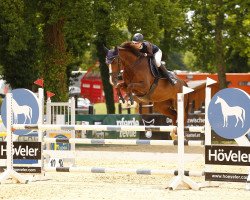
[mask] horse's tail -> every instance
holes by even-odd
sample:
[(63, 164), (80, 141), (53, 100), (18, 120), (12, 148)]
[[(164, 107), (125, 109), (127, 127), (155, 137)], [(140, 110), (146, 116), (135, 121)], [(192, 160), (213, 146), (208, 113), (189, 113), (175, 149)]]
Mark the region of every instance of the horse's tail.
[(245, 120), (245, 109), (242, 108), (242, 112), (243, 120)]
[(32, 108), (30, 106), (29, 109), (30, 119), (32, 119), (32, 113), (33, 115), (32, 111)]

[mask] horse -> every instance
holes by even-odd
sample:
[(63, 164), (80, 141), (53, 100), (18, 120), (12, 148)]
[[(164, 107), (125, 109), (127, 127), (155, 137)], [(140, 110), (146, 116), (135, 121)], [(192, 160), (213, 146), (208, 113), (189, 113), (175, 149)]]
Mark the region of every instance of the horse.
[(32, 108), (26, 105), (21, 106), (19, 105), (18, 104), (15, 100), (16, 99), (12, 99), (12, 110), (14, 117), (14, 124), (17, 124), (18, 122), (18, 114), (23, 114), (25, 119), (23, 124), (25, 124), (27, 119), (29, 119), (29, 120), (31, 124), (32, 112)]
[(245, 115), (245, 111), (242, 107), (238, 106), (229, 106), (226, 102), (225, 100), (218, 96), (215, 102), (215, 104), (221, 104), (221, 108), (223, 117), (223, 121), (224, 121), (223, 127), (227, 127), (228, 125), (228, 117), (230, 116), (234, 116), (236, 117), (236, 121), (235, 128), (238, 124), (239, 119), (240, 120), (242, 124), (242, 129), (244, 126)]
[[(117, 90), (118, 95), (123, 100), (120, 90), (124, 90), (130, 98), (134, 95), (137, 101), (148, 102), (153, 102), (155, 110), (171, 118), (173, 125), (177, 125), (177, 93), (182, 93), (183, 86), (187, 86), (185, 81), (177, 77), (177, 84), (173, 85), (166, 79), (158, 76), (154, 76), (153, 72), (150, 67), (151, 60), (153, 60), (141, 53), (134, 47), (132, 42), (126, 42), (121, 45), (111, 50), (107, 49), (106, 58), (106, 63), (109, 68), (110, 82)], [(187, 122), (188, 106), (188, 95), (185, 95), (184, 105), (185, 109), (184, 117)], [(122, 81), (118, 81), (120, 76), (122, 76)]]

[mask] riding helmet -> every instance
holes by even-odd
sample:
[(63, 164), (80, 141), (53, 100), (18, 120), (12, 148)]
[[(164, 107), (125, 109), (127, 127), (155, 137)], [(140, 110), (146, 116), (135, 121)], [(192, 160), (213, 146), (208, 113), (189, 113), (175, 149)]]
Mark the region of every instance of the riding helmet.
[(140, 33), (136, 33), (133, 37), (132, 41), (137, 42), (143, 42), (144, 38), (144, 36)]

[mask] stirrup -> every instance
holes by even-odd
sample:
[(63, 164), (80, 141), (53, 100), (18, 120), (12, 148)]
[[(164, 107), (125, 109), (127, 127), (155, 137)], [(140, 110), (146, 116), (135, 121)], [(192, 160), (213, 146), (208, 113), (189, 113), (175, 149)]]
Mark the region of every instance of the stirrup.
[(175, 85), (177, 82), (178, 81), (169, 77), (168, 78), (168, 79), (171, 85)]
[(167, 71), (167, 77), (169, 81), (171, 84), (171, 85), (175, 85), (177, 83), (177, 79), (170, 73), (172, 72)]

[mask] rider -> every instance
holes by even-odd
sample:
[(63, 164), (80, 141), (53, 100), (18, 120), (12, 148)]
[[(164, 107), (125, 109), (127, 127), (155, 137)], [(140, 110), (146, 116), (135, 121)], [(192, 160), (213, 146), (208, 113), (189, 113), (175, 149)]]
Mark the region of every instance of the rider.
[(164, 75), (170, 82), (173, 85), (175, 85), (177, 81), (177, 79), (173, 76), (171, 72), (169, 72), (166, 68), (161, 62), (162, 56), (162, 52), (159, 48), (159, 47), (147, 41), (144, 41), (144, 36), (140, 33), (136, 33), (133, 37), (132, 41), (135, 47), (138, 48), (141, 53), (144, 53), (145, 56), (149, 55), (150, 56), (154, 56), (157, 67), (161, 68)]

